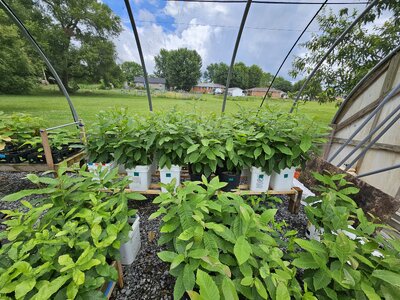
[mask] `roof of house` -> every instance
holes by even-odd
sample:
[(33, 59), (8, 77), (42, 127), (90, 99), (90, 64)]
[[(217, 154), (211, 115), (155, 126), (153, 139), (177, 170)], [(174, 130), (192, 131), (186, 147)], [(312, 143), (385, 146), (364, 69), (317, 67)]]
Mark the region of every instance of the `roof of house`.
[(239, 90), (243, 91), (241, 88), (237, 87), (230, 87), (232, 88), (228, 88), (228, 91)]
[[(167, 81), (163, 78), (157, 78), (149, 77), (148, 80), (149, 84), (165, 84), (166, 82)], [(145, 83), (144, 77), (134, 77), (134, 82), (137, 83)]]
[[(262, 92), (267, 92), (268, 88), (266, 87), (255, 87), (257, 88), (252, 88), (247, 90), (247, 91)], [(283, 91), (272, 88), (268, 91), (271, 92), (279, 92), (283, 93)]]
[(195, 86), (197, 87), (208, 88), (225, 88), (225, 86), (220, 84), (210, 83), (199, 83)]

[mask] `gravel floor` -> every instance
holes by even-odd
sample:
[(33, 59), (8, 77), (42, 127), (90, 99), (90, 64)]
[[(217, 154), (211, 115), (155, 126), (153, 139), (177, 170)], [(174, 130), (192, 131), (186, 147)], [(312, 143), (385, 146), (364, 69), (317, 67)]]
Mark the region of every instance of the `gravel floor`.
[[(168, 274), (169, 265), (161, 261), (156, 255), (161, 249), (157, 244), (159, 233), (160, 219), (149, 221), (148, 218), (157, 208), (152, 202), (153, 198), (146, 201), (136, 202), (130, 202), (131, 208), (137, 208), (140, 218), (141, 248), (135, 262), (130, 266), (123, 266), (124, 280), (124, 288), (120, 289), (116, 287), (111, 298), (115, 300), (132, 299), (173, 299), (173, 294), (174, 278)], [(278, 210), (276, 218), (279, 222), (285, 220), (288, 230), (295, 229), (299, 231), (299, 237), (304, 237), (305, 233), (307, 219), (301, 206), (298, 216), (291, 214), (288, 210), (288, 198), (282, 197), (282, 203), (276, 205)], [(0, 172), (0, 199), (6, 195), (24, 189), (28, 189), (35, 187), (25, 177), (27, 173), (12, 173)], [(6, 202), (0, 201), (0, 210), (5, 209), (15, 209), (19, 207), (20, 202)], [(0, 230), (2, 229), (0, 224)]]

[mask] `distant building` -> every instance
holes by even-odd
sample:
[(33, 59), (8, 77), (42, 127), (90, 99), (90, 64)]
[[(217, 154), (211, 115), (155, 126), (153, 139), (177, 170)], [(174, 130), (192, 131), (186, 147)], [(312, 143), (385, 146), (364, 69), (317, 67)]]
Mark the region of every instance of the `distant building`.
[[(165, 91), (165, 87), (166, 81), (164, 78), (155, 78), (149, 77), (148, 80), (150, 88), (153, 89), (158, 90)], [(134, 83), (136, 87), (145, 87), (145, 82), (144, 77), (135, 77), (134, 79)]]
[(238, 97), (243, 96), (244, 96), (243, 90), (242, 89), (237, 87), (232, 87), (234, 88), (229, 88), (228, 91), (228, 96)]
[[(269, 88), (252, 88), (245, 91), (247, 95), (247, 96), (264, 97), (264, 96)], [(271, 88), (269, 91), (269, 95), (270, 94), (272, 98), (282, 98), (286, 99), (287, 97), (287, 93), (283, 92), (283, 91)]]
[(217, 94), (221, 94), (225, 90), (225, 86), (220, 84), (210, 83), (200, 83), (193, 87), (191, 91), (195, 93), (212, 94), (216, 93)]

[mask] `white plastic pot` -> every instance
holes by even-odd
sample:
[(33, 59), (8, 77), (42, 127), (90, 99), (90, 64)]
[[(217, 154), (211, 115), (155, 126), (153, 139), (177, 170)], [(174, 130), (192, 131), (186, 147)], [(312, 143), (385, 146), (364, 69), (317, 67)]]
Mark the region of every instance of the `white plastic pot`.
[(131, 181), (132, 182), (128, 185), (130, 189), (136, 191), (144, 191), (148, 190), (151, 183), (151, 165), (139, 165), (132, 169), (126, 169), (127, 175)]
[(140, 219), (137, 215), (133, 222), (131, 229), (129, 232), (129, 241), (120, 246), (121, 264), (126, 265), (131, 265), (135, 259), (139, 251), (141, 246), (140, 231), (139, 223)]
[(293, 182), (295, 170), (295, 166), (291, 168), (286, 168), (280, 171), (280, 173), (273, 172), (271, 176), (270, 184), (272, 189), (278, 191), (290, 191), (293, 186)]
[(318, 228), (309, 221), (307, 221), (307, 226), (305, 234), (305, 236), (309, 239), (315, 240), (320, 242), (321, 236), (324, 232), (324, 229), (322, 228)]
[(250, 191), (259, 192), (264, 192), (268, 191), (270, 180), (270, 176), (261, 170), (261, 168), (251, 167), (251, 176), (250, 187)]
[[(170, 169), (166, 167), (159, 169), (160, 173), (160, 182), (165, 184), (169, 184), (175, 177), (176, 181), (175, 188), (179, 186), (180, 184), (180, 179), (181, 167), (176, 165), (172, 165)], [(166, 192), (166, 189), (162, 187), (161, 190), (162, 192)]]

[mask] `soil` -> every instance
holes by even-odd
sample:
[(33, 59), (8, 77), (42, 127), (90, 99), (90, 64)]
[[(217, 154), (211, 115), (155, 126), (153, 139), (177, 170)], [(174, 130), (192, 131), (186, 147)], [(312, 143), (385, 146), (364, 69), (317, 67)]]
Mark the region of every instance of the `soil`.
[[(153, 220), (148, 220), (150, 215), (157, 210), (157, 206), (152, 203), (153, 197), (145, 201), (135, 202), (130, 203), (131, 208), (137, 208), (140, 220), (141, 248), (134, 263), (129, 266), (123, 266), (124, 286), (121, 290), (116, 286), (111, 299), (117, 300), (132, 299), (173, 299), (173, 290), (175, 279), (168, 273), (169, 265), (163, 262), (157, 257), (157, 253), (163, 249), (157, 245), (159, 234), (160, 218)], [(307, 220), (302, 206), (298, 215), (291, 214), (288, 210), (288, 199), (285, 197), (281, 197), (282, 203), (276, 205), (278, 209), (276, 216), (277, 221), (285, 221), (287, 230), (293, 229), (298, 230), (298, 237), (304, 237), (305, 233)], [(24, 178), (28, 173), (22, 173), (0, 172), (0, 199), (6, 195), (24, 189), (34, 188), (35, 186)], [(0, 201), (0, 210), (7, 209), (17, 209), (20, 205), (19, 201), (13, 202), (6, 202)], [(4, 230), (4, 226), (0, 225), (0, 230)]]

